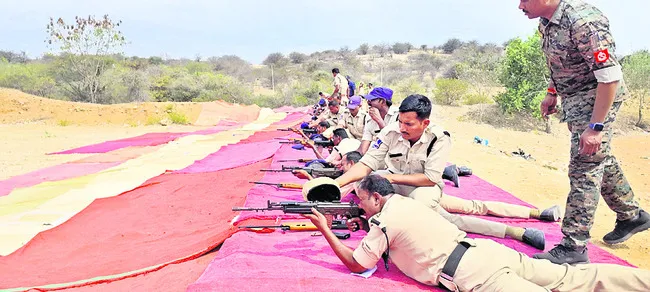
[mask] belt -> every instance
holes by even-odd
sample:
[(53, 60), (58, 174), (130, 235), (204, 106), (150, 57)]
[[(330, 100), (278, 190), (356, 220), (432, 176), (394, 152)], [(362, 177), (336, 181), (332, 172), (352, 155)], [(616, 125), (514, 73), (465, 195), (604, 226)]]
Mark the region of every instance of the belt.
[[(444, 266), (440, 275), (440, 278), (444, 279), (443, 287), (451, 291), (457, 291), (458, 288), (456, 286), (453, 282), (454, 276), (457, 269), (460, 261), (467, 250), (471, 247), (470, 243), (462, 241), (463, 242), (459, 242), (448, 258)], [(451, 287), (446, 286), (445, 283), (447, 283)]]

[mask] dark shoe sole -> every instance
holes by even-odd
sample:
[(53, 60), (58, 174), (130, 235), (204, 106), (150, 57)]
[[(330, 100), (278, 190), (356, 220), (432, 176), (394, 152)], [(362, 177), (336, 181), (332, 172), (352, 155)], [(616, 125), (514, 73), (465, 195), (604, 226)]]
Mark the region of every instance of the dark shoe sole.
[(561, 265), (565, 263), (571, 265), (586, 264), (590, 264), (590, 260), (588, 258), (586, 261), (572, 262), (565, 262), (557, 263), (559, 262), (554, 262), (545, 258), (538, 258), (534, 256), (533, 257), (534, 259), (543, 260), (547, 260), (555, 264)]
[(644, 224), (637, 227), (625, 236), (620, 239), (608, 241), (603, 238), (603, 241), (608, 244), (616, 244), (624, 242), (635, 234), (639, 232), (646, 231), (644, 230), (650, 229), (650, 221)]
[(562, 214), (561, 213), (561, 209), (560, 211), (559, 206), (556, 205), (551, 207), (548, 209), (552, 208), (556, 208), (558, 211), (557, 216), (553, 216), (552, 218), (548, 218), (542, 217), (540, 216), (539, 220), (545, 222), (556, 222), (560, 220)]

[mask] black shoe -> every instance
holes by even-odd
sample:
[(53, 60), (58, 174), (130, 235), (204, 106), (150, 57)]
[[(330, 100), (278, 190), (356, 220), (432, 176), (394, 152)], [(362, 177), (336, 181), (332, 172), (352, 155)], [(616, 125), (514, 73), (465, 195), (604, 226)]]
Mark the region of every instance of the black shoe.
[(533, 255), (533, 258), (538, 259), (546, 259), (556, 264), (564, 264), (566, 263), (571, 265), (580, 264), (586, 264), (590, 262), (587, 251), (586, 247), (579, 251), (575, 249), (572, 249), (560, 244), (555, 246), (555, 247), (547, 252)]
[(629, 238), (636, 233), (646, 230), (650, 228), (650, 215), (643, 210), (640, 210), (638, 216), (632, 219), (621, 221), (617, 220), (614, 230), (603, 237), (603, 241), (608, 244), (615, 244), (623, 242)]
[(539, 219), (542, 221), (556, 222), (560, 219), (560, 215), (561, 211), (559, 205), (555, 205), (542, 211)]
[(545, 246), (545, 234), (540, 230), (532, 228), (526, 228), (524, 233), (523, 236), (523, 242), (527, 244), (540, 250), (544, 250)]
[(472, 175), (472, 170), (466, 166), (462, 166), (458, 167), (458, 175), (461, 176), (468, 176)]
[(458, 172), (456, 168), (456, 165), (452, 165), (445, 167), (445, 168), (443, 172), (442, 178), (453, 182), (456, 188), (457, 187), (459, 186), (458, 176)]

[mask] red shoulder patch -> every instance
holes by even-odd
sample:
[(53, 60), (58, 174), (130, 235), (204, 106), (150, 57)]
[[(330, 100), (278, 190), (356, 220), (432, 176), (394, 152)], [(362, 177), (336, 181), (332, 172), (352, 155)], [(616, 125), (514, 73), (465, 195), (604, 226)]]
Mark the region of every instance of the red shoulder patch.
[(603, 49), (605, 50), (601, 50), (594, 53), (595, 61), (597, 63), (603, 63), (609, 60), (610, 56), (610, 55), (607, 49)]

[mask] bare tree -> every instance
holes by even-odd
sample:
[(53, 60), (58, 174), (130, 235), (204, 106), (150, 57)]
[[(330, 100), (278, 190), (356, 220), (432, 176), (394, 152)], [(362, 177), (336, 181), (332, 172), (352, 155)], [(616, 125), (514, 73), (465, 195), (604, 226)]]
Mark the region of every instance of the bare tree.
[(95, 19), (92, 15), (85, 18), (75, 17), (75, 21), (71, 24), (67, 23), (61, 18), (55, 21), (52, 17), (46, 29), (48, 36), (45, 41), (51, 50), (60, 52), (63, 65), (59, 67), (60, 81), (66, 85), (65, 90), (72, 95), (73, 100), (96, 103), (100, 101), (101, 94), (106, 89), (106, 85), (102, 78), (103, 73), (107, 70), (108, 65), (115, 61), (110, 56), (121, 53), (121, 49), (127, 42), (118, 28), (122, 21), (113, 21), (105, 14), (102, 19)]

